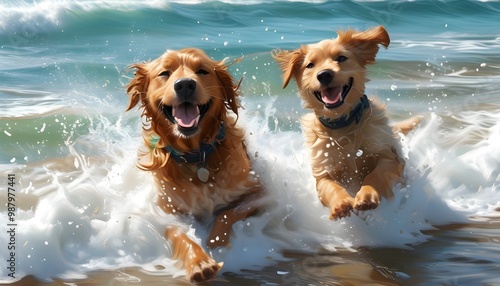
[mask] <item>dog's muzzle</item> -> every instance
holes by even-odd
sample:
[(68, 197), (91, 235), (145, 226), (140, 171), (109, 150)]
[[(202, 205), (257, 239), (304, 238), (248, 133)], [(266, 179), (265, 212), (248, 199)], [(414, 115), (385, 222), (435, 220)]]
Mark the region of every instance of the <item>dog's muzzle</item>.
[(317, 91), (313, 92), (317, 99), (324, 104), (326, 108), (330, 109), (339, 107), (343, 104), (345, 99), (348, 95), (352, 87), (353, 83), (353, 78), (351, 77), (346, 85), (342, 86), (327, 87), (332, 81), (334, 77), (333, 71), (329, 70), (322, 70), (317, 74), (317, 78), (321, 85), (327, 88)]
[(187, 137), (194, 135), (199, 129), (199, 123), (207, 111), (210, 105), (210, 102), (202, 105), (196, 104), (195, 95), (196, 87), (196, 83), (193, 79), (187, 78), (180, 78), (174, 84), (174, 88), (179, 104), (170, 106), (166, 105), (162, 105), (162, 111), (168, 120), (177, 125), (177, 128), (180, 133)]

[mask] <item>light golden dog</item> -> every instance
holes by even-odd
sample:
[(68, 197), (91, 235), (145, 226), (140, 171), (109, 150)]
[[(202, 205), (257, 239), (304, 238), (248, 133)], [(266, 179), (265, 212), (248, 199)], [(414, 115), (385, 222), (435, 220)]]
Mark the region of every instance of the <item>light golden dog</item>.
[(367, 210), (376, 208), (380, 202), (381, 196), (391, 199), (393, 185), (402, 179), (404, 162), (399, 155), (399, 144), (397, 132), (408, 133), (421, 121), (422, 117), (415, 117), (390, 127), (385, 112), (385, 106), (376, 99), (368, 99), (365, 94), (366, 66), (374, 62), (380, 44), (387, 48), (391, 40), (384, 27), (380, 26), (363, 31), (348, 30), (338, 32), (338, 37), (303, 46), (293, 51), (274, 50), (273, 55), (283, 72), (284, 89), (292, 77), (296, 80), (304, 106), (314, 112), (302, 117), (302, 124), (306, 139), (306, 144), (310, 147), (312, 170), (320, 200), (326, 206), (330, 208), (330, 219), (342, 218), (350, 215), (351, 210)]
[[(143, 135), (145, 142), (145, 151), (141, 152), (139, 165), (142, 169), (150, 171), (154, 174), (158, 188), (158, 204), (167, 214), (192, 215), (197, 219), (208, 224), (214, 224), (207, 240), (207, 247), (213, 248), (226, 245), (229, 241), (232, 225), (236, 222), (244, 219), (256, 211), (260, 187), (252, 172), (243, 139), (243, 131), (236, 126), (236, 117), (238, 113), (237, 88), (223, 61), (219, 62), (212, 60), (200, 49), (188, 48), (178, 51), (168, 51), (160, 57), (150, 62), (134, 64), (130, 67), (136, 69), (135, 77), (128, 84), (127, 89), (130, 99), (128, 110), (139, 104), (143, 111)], [(216, 262), (204, 251), (202, 247), (189, 238), (179, 227), (169, 226), (165, 232), (167, 239), (171, 241), (175, 258), (182, 262), (186, 270), (188, 280), (198, 282), (205, 281), (213, 277), (223, 265)]]

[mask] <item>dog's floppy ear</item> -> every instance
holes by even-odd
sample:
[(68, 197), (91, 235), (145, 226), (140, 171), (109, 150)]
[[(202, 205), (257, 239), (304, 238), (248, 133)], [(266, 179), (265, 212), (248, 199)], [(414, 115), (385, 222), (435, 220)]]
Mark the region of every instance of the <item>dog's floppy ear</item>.
[(236, 97), (238, 96), (237, 89), (234, 85), (232, 76), (230, 75), (224, 62), (222, 61), (215, 64), (214, 69), (217, 76), (222, 86), (226, 107), (231, 110), (238, 116), (238, 109), (240, 106), (238, 102)]
[(286, 88), (291, 78), (295, 74), (302, 64), (306, 53), (306, 47), (303, 46), (299, 49), (293, 51), (289, 51), (276, 49), (272, 51), (272, 56), (279, 64), (281, 71), (282, 69), (283, 84), (283, 88)]
[(357, 54), (365, 65), (373, 63), (375, 61), (375, 57), (379, 49), (379, 45), (382, 45), (387, 48), (390, 43), (390, 38), (387, 32), (383, 26), (379, 26), (363, 31), (357, 31), (351, 30), (345, 31), (338, 31), (339, 39), (340, 42), (349, 46), (353, 49), (358, 50)]
[(134, 79), (133, 77), (127, 86), (127, 93), (130, 97), (128, 106), (126, 110), (127, 111), (131, 109), (139, 103), (143, 104), (144, 98), (147, 92), (147, 88), (149, 84), (149, 77), (148, 79), (146, 64), (142, 64), (138, 63), (139, 64), (134, 64), (129, 67), (128, 66), (128, 70), (136, 68)]

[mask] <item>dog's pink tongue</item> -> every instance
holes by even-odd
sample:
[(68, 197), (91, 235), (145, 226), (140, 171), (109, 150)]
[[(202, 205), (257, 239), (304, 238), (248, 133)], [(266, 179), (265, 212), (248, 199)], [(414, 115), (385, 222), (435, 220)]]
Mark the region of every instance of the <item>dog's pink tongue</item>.
[(342, 88), (340, 87), (336, 87), (332, 88), (328, 88), (324, 90), (321, 91), (321, 95), (322, 101), (326, 104), (332, 105), (337, 103), (342, 100)]
[(172, 112), (175, 119), (178, 125), (182, 127), (187, 128), (193, 127), (198, 124), (199, 117), (200, 115), (199, 111), (198, 106), (192, 104), (186, 103), (184, 103), (178, 106), (174, 106)]

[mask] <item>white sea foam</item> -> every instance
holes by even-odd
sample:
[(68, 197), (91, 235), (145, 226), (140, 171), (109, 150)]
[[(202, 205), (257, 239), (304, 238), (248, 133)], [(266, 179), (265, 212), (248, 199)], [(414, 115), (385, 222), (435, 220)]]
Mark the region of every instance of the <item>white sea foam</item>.
[[(167, 8), (171, 1), (136, 1), (132, 0), (126, 1), (111, 1), (113, 0), (96, 1), (92, 0), (88, 1), (73, 1), (69, 0), (57, 1), (45, 0), (47, 1), (33, 1), (29, 3), (22, 1), (13, 1), (9, 3), (0, 3), (0, 30), (17, 32), (21, 36), (27, 36), (27, 37), (40, 31), (46, 30), (61, 25), (61, 16), (69, 11), (73, 13), (88, 12), (98, 10), (103, 10), (132, 11), (136, 9), (144, 8), (163, 9)], [(184, 1), (188, 3), (193, 1)], [(184, 2), (182, 0), (178, 3)]]
[[(230, 248), (216, 249), (212, 254), (217, 260), (226, 262), (222, 271), (259, 268), (282, 259), (281, 250), (292, 249), (313, 252), (320, 246), (333, 250), (340, 248), (354, 250), (361, 246), (379, 247), (385, 246), (406, 248), (429, 239), (420, 232), (436, 225), (464, 221), (470, 216), (492, 216), (498, 206), (500, 157), (495, 143), (499, 140), (500, 117), (498, 112), (466, 112), (453, 117), (475, 128), (468, 128), (458, 125), (443, 123), (443, 115), (430, 114), (425, 125), (408, 137), (402, 138), (407, 163), (406, 172), (407, 184), (395, 187), (395, 198), (391, 201), (384, 200), (378, 209), (359, 213), (340, 221), (328, 220), (328, 210), (321, 205), (316, 195), (308, 161), (308, 152), (303, 146), (304, 140), (300, 132), (269, 130), (267, 120), (272, 120), (275, 109), (271, 100), (260, 117), (244, 110), (239, 122), (246, 127), (249, 153), (263, 186), (268, 192), (269, 207), (261, 214), (236, 224)], [(92, 157), (78, 153), (78, 144), (67, 143), (71, 156), (28, 166), (17, 165), (18, 170), (14, 170), (22, 179), (17, 199), (19, 203), (17, 242), (17, 276), (34, 275), (42, 280), (58, 277), (83, 278), (86, 272), (135, 266), (158, 275), (183, 275), (183, 270), (178, 269), (170, 258), (170, 248), (163, 236), (163, 226), (170, 224), (183, 225), (190, 235), (202, 244), (207, 234), (207, 228), (195, 222), (183, 221), (164, 214), (156, 207), (154, 185), (148, 173), (138, 170), (135, 166), (135, 151), (140, 140), (135, 126), (122, 126), (121, 120), (101, 120), (88, 139), (80, 139), (99, 145), (107, 145), (105, 155)], [(1, 215), (0, 236), (3, 242), (6, 238), (6, 215)], [(6, 263), (4, 259), (0, 263), (0, 277), (8, 282)], [(118, 144), (109, 144), (110, 133)], [(159, 271), (158, 265), (166, 267)], [(2, 214), (7, 211), (2, 205)]]

